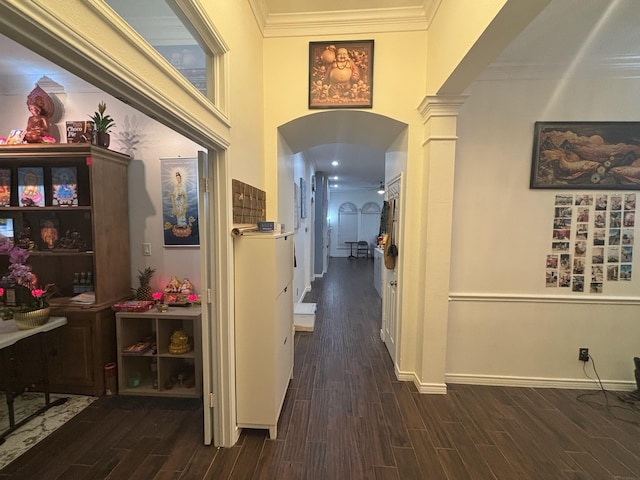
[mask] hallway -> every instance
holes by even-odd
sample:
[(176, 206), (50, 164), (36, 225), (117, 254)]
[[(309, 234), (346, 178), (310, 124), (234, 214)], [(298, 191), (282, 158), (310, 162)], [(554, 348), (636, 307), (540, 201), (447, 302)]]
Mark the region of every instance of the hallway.
[[(580, 391), (567, 390), (450, 385), (448, 395), (420, 395), (411, 383), (395, 381), (392, 365), (379, 336), (381, 302), (373, 287), (373, 261), (331, 258), (329, 273), (316, 281), (306, 300), (319, 304), (314, 333), (296, 333), (295, 370), (278, 427), (278, 439), (266, 440), (266, 430), (245, 430), (236, 446), (225, 450), (202, 445), (202, 412), (198, 401), (126, 397), (103, 397), (0, 472), (0, 479), (158, 479), (347, 480), (476, 479), (485, 480), (640, 479), (640, 432), (638, 415), (609, 396), (610, 408), (586, 404), (586, 400), (603, 404), (602, 395), (589, 396), (579, 402)], [(612, 413), (628, 421), (614, 420)]]

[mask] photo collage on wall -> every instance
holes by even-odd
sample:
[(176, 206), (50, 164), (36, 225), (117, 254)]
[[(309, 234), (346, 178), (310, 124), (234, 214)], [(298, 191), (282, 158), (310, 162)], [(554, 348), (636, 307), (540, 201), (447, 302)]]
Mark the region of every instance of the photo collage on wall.
[(635, 227), (636, 193), (597, 193), (595, 194), (557, 194), (555, 198), (551, 252), (546, 258), (546, 286), (570, 289), (575, 292), (603, 293), (605, 282), (632, 281), (633, 248)]

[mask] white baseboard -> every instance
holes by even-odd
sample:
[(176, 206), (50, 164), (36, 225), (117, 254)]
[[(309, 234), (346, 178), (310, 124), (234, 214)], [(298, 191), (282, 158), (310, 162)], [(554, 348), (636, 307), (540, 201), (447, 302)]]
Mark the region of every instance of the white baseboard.
[(424, 394), (447, 394), (447, 388), (446, 384), (426, 383), (420, 382), (419, 378), (412, 372), (400, 372), (397, 367), (397, 365), (394, 365), (395, 374), (397, 379), (401, 381), (408, 381), (413, 382), (416, 387), (419, 393)]
[[(540, 388), (577, 389), (589, 390), (594, 389), (600, 389), (600, 385), (597, 381), (589, 379), (538, 378), (534, 377), (499, 376), (481, 375), (452, 374), (445, 374), (445, 382), (448, 384), (462, 384), (496, 386), (525, 387)], [(615, 391), (634, 391), (636, 386), (635, 383), (630, 381), (608, 380), (602, 380), (602, 385), (605, 389)]]

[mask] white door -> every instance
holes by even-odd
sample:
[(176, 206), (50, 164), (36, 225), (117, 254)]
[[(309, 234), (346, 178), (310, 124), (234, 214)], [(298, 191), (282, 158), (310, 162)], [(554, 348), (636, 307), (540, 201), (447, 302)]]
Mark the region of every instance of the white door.
[(199, 230), (201, 246), (201, 278), (202, 320), (201, 330), (202, 348), (203, 399), (204, 421), (204, 443), (209, 445), (213, 442), (216, 435), (214, 408), (215, 403), (217, 380), (216, 382), (217, 371), (216, 356), (212, 354), (216, 343), (215, 312), (213, 308), (211, 291), (214, 285), (213, 271), (213, 250), (212, 207), (211, 203), (214, 197), (210, 191), (213, 185), (213, 180), (211, 176), (213, 169), (205, 152), (198, 152), (199, 204)]
[(383, 282), (382, 321), (381, 335), (392, 360), (395, 366), (397, 352), (396, 343), (399, 319), (398, 308), (398, 270), (402, 253), (402, 240), (400, 235), (401, 215), (401, 176), (398, 176), (389, 183), (386, 189), (387, 195), (387, 200), (390, 205), (390, 213), (393, 217), (392, 232), (393, 243), (398, 246), (398, 255), (393, 269), (384, 268)]

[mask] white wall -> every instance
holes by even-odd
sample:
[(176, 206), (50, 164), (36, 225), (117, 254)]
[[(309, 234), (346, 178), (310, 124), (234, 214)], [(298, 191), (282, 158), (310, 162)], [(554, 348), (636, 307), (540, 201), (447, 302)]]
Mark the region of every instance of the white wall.
[(545, 286), (545, 257), (549, 252), (552, 232), (554, 198), (557, 193), (579, 193), (574, 191), (529, 190), (534, 121), (562, 121), (637, 120), (636, 99), (640, 98), (640, 83), (635, 79), (603, 79), (478, 81), (469, 89), (470, 96), (462, 108), (459, 120), (455, 183), (451, 281), (451, 305), (448, 327), (447, 380), (495, 383), (578, 385), (586, 378), (577, 357), (579, 347), (589, 347), (601, 379), (630, 388), (633, 375), (632, 357), (640, 354), (640, 323), (637, 318), (640, 272), (636, 259), (632, 282), (605, 282), (603, 294), (578, 293)]
[[(352, 202), (360, 211), (365, 204), (370, 202), (377, 203), (382, 210), (383, 197), (374, 190), (345, 192), (343, 193), (332, 190), (329, 197), (329, 225), (331, 229), (330, 240), (330, 249), (329, 256), (334, 257), (348, 257), (350, 253), (350, 249), (349, 245), (341, 244), (338, 241), (338, 212), (341, 205), (346, 202)], [(356, 240), (365, 240), (371, 243), (373, 239), (360, 236)], [(359, 221), (358, 230), (360, 233), (360, 220), (361, 214), (359, 214)], [(355, 244), (353, 252), (355, 256)]]

